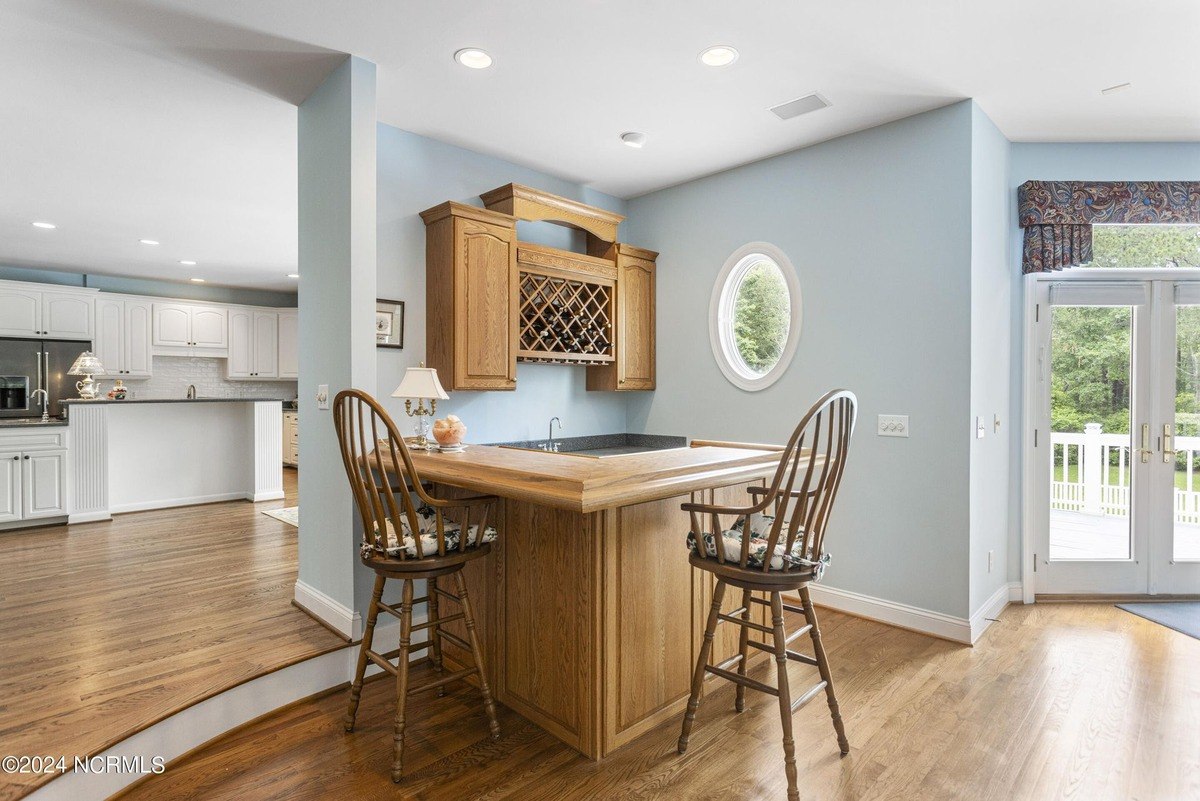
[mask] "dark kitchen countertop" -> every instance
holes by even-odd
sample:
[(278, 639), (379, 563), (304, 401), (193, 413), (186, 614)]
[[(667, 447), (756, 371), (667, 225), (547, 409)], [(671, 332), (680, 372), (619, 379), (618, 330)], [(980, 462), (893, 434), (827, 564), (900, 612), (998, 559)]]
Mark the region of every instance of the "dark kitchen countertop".
[(68, 399), (59, 402), (66, 404), (88, 404), (121, 405), (157, 403), (251, 403), (262, 402), (283, 404), (290, 402), (281, 399), (269, 398), (172, 398), (142, 399), (111, 400), (98, 400)]
[(60, 427), (68, 425), (68, 421), (56, 418), (52, 418), (47, 422), (43, 422), (37, 418), (33, 418), (33, 422), (28, 422), (29, 418), (14, 418), (10, 419), (0, 419), (0, 428), (7, 429), (35, 429), (47, 427)]

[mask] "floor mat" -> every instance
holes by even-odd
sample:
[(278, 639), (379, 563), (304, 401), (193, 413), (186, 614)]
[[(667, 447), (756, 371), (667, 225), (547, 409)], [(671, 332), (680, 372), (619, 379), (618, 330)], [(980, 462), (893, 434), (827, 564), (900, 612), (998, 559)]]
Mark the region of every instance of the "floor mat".
[(1192, 637), (1200, 640), (1200, 601), (1180, 602), (1129, 603), (1117, 604), (1119, 608)]
[(289, 507), (273, 510), (267, 510), (262, 513), (298, 528), (299, 524), (298, 519), (298, 514), (299, 506), (294, 507)]

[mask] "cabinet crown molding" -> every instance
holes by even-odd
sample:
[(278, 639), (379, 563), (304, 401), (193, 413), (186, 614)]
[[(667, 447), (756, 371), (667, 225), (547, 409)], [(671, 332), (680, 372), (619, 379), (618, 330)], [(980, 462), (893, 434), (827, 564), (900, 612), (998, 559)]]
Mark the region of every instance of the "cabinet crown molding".
[(437, 221), (450, 216), (468, 219), (487, 224), (516, 228), (516, 218), (507, 214), (453, 201), (447, 201), (424, 211), (419, 214), (427, 226)]
[(504, 213), (525, 221), (546, 221), (582, 230), (606, 242), (616, 241), (618, 225), (625, 219), (624, 215), (523, 185), (510, 183), (479, 195), (486, 208)]

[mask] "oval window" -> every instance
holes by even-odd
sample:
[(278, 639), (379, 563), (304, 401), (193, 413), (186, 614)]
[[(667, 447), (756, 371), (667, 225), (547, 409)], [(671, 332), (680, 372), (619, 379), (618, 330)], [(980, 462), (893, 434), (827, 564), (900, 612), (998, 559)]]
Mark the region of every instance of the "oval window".
[(798, 341), (801, 321), (801, 300), (799, 282), (794, 268), (783, 252), (768, 243), (756, 242), (739, 248), (727, 260), (715, 285), (710, 306), (710, 339), (718, 365), (726, 377), (736, 386), (749, 391), (761, 390), (777, 381), (789, 364)]

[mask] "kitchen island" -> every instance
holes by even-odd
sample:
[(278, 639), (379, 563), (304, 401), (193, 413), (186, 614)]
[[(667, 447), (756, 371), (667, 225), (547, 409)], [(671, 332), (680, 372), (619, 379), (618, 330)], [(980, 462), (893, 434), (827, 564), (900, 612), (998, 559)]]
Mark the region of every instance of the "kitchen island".
[(282, 498), (282, 401), (238, 398), (169, 399), (66, 401), (71, 438), (70, 523), (109, 519), (115, 513), (181, 506), (236, 499), (262, 501)]
[[(712, 575), (690, 567), (685, 541), (690, 518), (679, 506), (690, 499), (747, 504), (746, 487), (760, 483), (774, 471), (779, 455), (776, 451), (706, 445), (603, 457), (474, 445), (461, 453), (413, 453), (415, 468), (423, 481), (432, 481), (443, 496), (457, 492), (497, 494), (503, 499), (496, 514), (499, 536), (488, 557), (469, 563), (464, 571), (482, 639), (489, 678), (498, 700), (589, 757), (600, 759), (667, 718), (682, 715), (714, 585)], [(737, 653), (737, 627), (723, 625), (714, 644), (714, 663)], [(447, 643), (443, 651), (449, 660), (463, 665), (466, 655)], [(755, 621), (765, 623), (765, 607), (754, 604)], [(733, 610), (741, 594), (728, 593), (726, 607)]]

